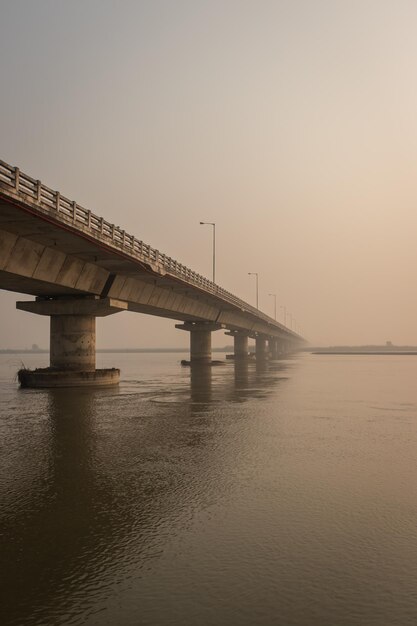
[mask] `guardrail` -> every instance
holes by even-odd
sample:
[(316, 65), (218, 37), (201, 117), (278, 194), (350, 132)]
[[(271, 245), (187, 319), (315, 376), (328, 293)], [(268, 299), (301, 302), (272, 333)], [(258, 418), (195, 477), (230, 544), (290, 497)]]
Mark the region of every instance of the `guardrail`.
[(143, 262), (147, 262), (163, 272), (169, 274), (198, 287), (222, 299), (244, 311), (252, 313), (257, 317), (293, 335), (297, 334), (206, 278), (140, 240), (81, 206), (77, 203), (68, 199), (45, 185), (40, 181), (31, 177), (0, 159), (0, 184), (6, 185), (19, 194), (27, 196), (39, 206), (43, 211), (52, 212), (55, 218), (76, 228), (82, 228), (83, 232), (87, 231), (91, 235)]

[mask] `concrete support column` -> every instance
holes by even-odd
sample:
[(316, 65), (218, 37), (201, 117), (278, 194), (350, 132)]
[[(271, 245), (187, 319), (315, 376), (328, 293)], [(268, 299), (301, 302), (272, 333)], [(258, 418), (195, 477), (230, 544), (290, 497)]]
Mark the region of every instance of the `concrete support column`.
[(264, 336), (258, 335), (256, 338), (256, 358), (259, 359), (265, 359), (267, 355), (266, 337)]
[(248, 335), (239, 332), (234, 334), (234, 354), (236, 359), (248, 358)]
[(176, 328), (190, 332), (190, 364), (209, 364), (212, 362), (211, 355), (211, 332), (225, 327), (221, 324), (206, 322), (186, 322), (183, 324), (176, 324)]
[(91, 371), (95, 370), (96, 362), (95, 343), (96, 345), (96, 321), (94, 316), (82, 315), (51, 315), (50, 320), (50, 367), (62, 370)]
[(190, 331), (190, 359), (191, 363), (211, 363), (211, 330), (207, 330), (203, 328), (198, 327)]
[(272, 338), (269, 338), (268, 343), (269, 351), (271, 359), (278, 359), (279, 355), (278, 346), (278, 339), (274, 337), (270, 337)]
[(231, 330), (225, 333), (225, 334), (234, 338), (234, 350), (233, 359), (246, 359), (248, 356), (248, 342), (249, 336), (245, 331), (235, 330)]
[(23, 368), (18, 373), (19, 383), (24, 387), (58, 387), (105, 386), (118, 384), (120, 376), (120, 370), (113, 368), (96, 370), (96, 317), (102, 317), (127, 309), (127, 303), (109, 298), (87, 297), (63, 297), (59, 298), (40, 298), (33, 302), (17, 302), (17, 308), (29, 312), (50, 317), (50, 368), (38, 368), (33, 371)]

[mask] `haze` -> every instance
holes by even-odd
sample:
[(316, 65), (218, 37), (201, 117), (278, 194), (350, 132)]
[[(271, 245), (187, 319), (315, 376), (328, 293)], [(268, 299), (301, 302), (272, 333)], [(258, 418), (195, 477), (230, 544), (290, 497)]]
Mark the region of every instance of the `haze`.
[[(211, 230), (199, 221), (217, 222), (217, 283), (254, 305), (256, 284), (248, 272), (259, 272), (260, 309), (273, 316), (274, 304), (268, 293), (276, 293), (280, 318), (284, 305), (312, 344), (350, 344), (377, 343), (416, 344), (417, 295), (415, 289), (417, 206), (417, 86), (415, 81), (417, 4), (407, 0), (314, 1), (192, 1), (112, 2), (100, 0), (16, 2), (0, 0), (1, 158), (210, 278), (211, 274)], [(129, 312), (98, 320), (98, 347), (155, 347), (188, 345), (188, 335), (174, 329), (174, 322)], [(32, 298), (1, 291), (0, 347), (48, 346), (49, 319), (15, 311), (15, 300)], [(219, 332), (213, 334), (213, 346), (225, 345), (229, 339)]]

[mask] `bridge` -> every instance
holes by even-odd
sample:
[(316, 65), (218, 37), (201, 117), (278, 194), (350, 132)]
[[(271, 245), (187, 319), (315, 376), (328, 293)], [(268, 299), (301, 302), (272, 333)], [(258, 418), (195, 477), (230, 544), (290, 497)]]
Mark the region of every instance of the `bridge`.
[(243, 359), (248, 357), (248, 337), (256, 340), (256, 358), (276, 357), (302, 346), (303, 337), (216, 284), (71, 200), (5, 162), (0, 160), (0, 289), (33, 295), (34, 301), (17, 302), (18, 309), (50, 317), (50, 368), (29, 373), (21, 382), (33, 386), (109, 385), (119, 381), (119, 369), (97, 370), (95, 362), (95, 330), (96, 318), (128, 310), (177, 320), (176, 328), (190, 332), (190, 364), (211, 363), (211, 332), (222, 329), (234, 338), (234, 358)]

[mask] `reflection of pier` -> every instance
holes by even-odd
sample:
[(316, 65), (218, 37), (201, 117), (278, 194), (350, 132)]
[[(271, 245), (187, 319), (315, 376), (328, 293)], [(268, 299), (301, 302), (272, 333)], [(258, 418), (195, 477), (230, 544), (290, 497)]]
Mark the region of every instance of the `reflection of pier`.
[(202, 409), (204, 410), (210, 403), (212, 398), (212, 372), (213, 368), (211, 365), (201, 364), (197, 364), (190, 367), (190, 398), (193, 411), (198, 411)]
[[(46, 412), (49, 428), (42, 443), (41, 455), (46, 457), (42, 473), (30, 493), (25, 494), (25, 513), (17, 520), (5, 520), (2, 524), (3, 530), (0, 542), (3, 564), (7, 563), (7, 580), (3, 583), (0, 613), (3, 617), (3, 624), (22, 624), (27, 616), (48, 615), (48, 619), (35, 623), (54, 623), (54, 615), (61, 605), (68, 604), (81, 576), (86, 580), (94, 575), (96, 552), (101, 542), (101, 558), (105, 558), (104, 553), (113, 551), (116, 539), (112, 534), (117, 521), (111, 512), (116, 495), (100, 474), (95, 458), (96, 435), (95, 430), (97, 394), (92, 390), (81, 390), (76, 394), (64, 389), (47, 391)], [(108, 392), (100, 390), (101, 398), (105, 397)], [(80, 564), (80, 558), (83, 554), (88, 556)]]
[[(177, 403), (149, 403), (144, 394), (118, 394), (113, 391), (84, 389), (75, 394), (69, 390), (41, 391), (45, 414), (39, 421), (48, 424), (42, 439), (37, 441), (38, 456), (19, 459), (26, 475), (31, 474), (39, 477), (23, 490), (17, 479), (4, 497), (20, 501), (19, 514), (12, 517), (12, 507), (4, 507), (2, 513), (0, 548), (7, 577), (3, 582), (0, 603), (1, 624), (21, 625), (26, 623), (53, 624), (65, 614), (71, 616), (74, 607), (87, 613), (95, 598), (86, 589), (97, 588), (105, 597), (112, 592), (114, 581), (125, 575), (120, 569), (158, 557), (158, 534), (155, 529), (165, 525), (170, 532), (207, 486), (222, 481), (236, 461), (231, 438), (223, 439), (227, 421), (222, 407), (228, 403), (240, 403), (270, 392), (279, 382), (271, 362), (261, 372), (255, 362), (238, 362), (219, 367), (190, 367), (190, 383), (180, 393)], [(29, 403), (34, 396), (29, 393), (19, 396)]]
[(275, 361), (269, 361), (262, 359), (236, 359), (228, 361), (225, 366), (215, 367), (199, 365), (190, 367), (190, 396), (194, 412), (205, 410), (209, 408), (210, 403), (222, 401), (235, 402), (242, 402), (254, 397), (258, 397), (260, 392), (264, 394), (273, 389), (280, 381), (280, 374), (288, 369), (288, 361), (283, 359)]

